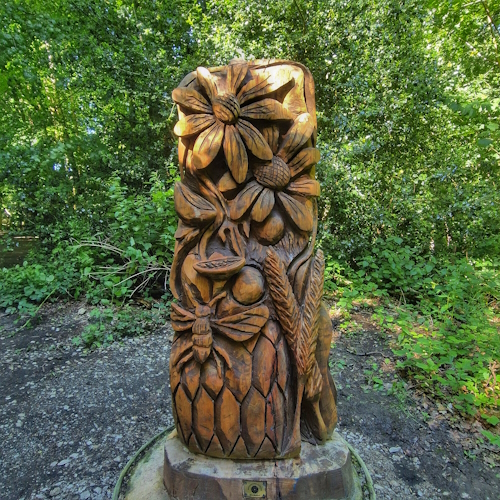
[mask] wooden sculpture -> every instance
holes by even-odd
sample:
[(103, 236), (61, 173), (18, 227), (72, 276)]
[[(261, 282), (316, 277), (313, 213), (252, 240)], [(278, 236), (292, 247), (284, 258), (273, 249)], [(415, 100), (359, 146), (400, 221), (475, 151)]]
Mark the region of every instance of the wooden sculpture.
[(208, 69), (201, 67), (187, 76), (173, 92), (180, 119), (173, 130), (179, 138), (179, 157), (181, 180), (175, 187), (175, 208), (180, 217), (170, 281), (172, 291), (178, 303), (172, 305), (172, 324), (175, 332), (170, 361), (170, 377), (174, 414), (179, 438), (194, 452), (216, 457), (271, 459), (298, 456), (302, 438), (313, 443), (322, 443), (331, 436), (337, 420), (334, 383), (327, 367), (332, 331), (330, 319), (321, 302), (323, 286), (324, 260), (321, 251), (313, 255), (317, 226), (317, 198), (320, 193), (320, 185), (314, 178), (320, 152), (315, 148), (316, 122), (313, 80), (309, 71), (300, 64), (283, 61), (262, 61), (246, 62), (237, 60), (227, 66)]

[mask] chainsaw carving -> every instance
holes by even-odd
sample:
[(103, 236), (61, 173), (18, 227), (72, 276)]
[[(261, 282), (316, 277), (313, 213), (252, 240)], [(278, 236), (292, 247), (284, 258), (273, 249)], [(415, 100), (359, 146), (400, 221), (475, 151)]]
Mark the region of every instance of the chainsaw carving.
[(171, 273), (171, 289), (178, 302), (172, 305), (172, 324), (175, 332), (170, 361), (170, 377), (174, 414), (179, 437), (191, 451), (217, 457), (260, 459), (292, 457), (299, 455), (301, 438), (317, 444), (324, 442), (332, 433), (337, 421), (334, 384), (327, 367), (332, 331), (331, 323), (322, 302), (324, 260), (321, 251), (313, 254), (317, 225), (317, 199), (321, 190), (314, 176), (320, 152), (315, 148), (316, 124), (313, 80), (308, 70), (299, 64), (279, 61), (234, 62), (227, 66), (207, 69), (202, 67), (187, 76), (173, 92), (180, 118), (173, 131), (179, 138), (179, 157), (181, 180), (175, 187), (175, 206), (179, 216), (174, 260)]

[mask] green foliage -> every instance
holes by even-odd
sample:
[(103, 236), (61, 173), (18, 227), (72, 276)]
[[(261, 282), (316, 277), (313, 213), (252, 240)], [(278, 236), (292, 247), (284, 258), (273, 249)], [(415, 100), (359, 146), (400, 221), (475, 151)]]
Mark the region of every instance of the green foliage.
[(7, 313), (16, 313), (22, 316), (32, 316), (38, 311), (39, 305), (50, 299), (61, 298), (79, 298), (85, 290), (86, 283), (81, 280), (81, 267), (89, 261), (88, 254), (82, 253), (76, 256), (69, 253), (55, 251), (59, 256), (46, 264), (24, 262), (22, 266), (17, 265), (9, 269), (0, 269), (0, 307), (5, 308)]
[(166, 282), (171, 261), (173, 257), (174, 236), (177, 224), (177, 218), (173, 204), (173, 188), (167, 189), (157, 176), (153, 174), (148, 195), (141, 194), (131, 195), (127, 187), (123, 186), (119, 178), (111, 179), (108, 192), (109, 206), (107, 216), (109, 224), (105, 232), (98, 233), (78, 244), (76, 248), (93, 248), (96, 255), (94, 265), (86, 266), (83, 271), (84, 275), (94, 282), (94, 287), (88, 296), (93, 302), (100, 301), (107, 304), (111, 300), (124, 300), (139, 292), (149, 293), (156, 291), (161, 295), (167, 292)]
[[(385, 240), (377, 239), (372, 252), (359, 260), (357, 269), (343, 268), (343, 278), (331, 273), (340, 268), (332, 263), (328, 266), (327, 282), (330, 289), (335, 289), (340, 298), (339, 303), (349, 309), (353, 301), (366, 297), (375, 297), (382, 300), (372, 316), (385, 331), (392, 332), (395, 340), (392, 351), (401, 358), (397, 365), (401, 372), (417, 381), (419, 385), (439, 398), (451, 399), (458, 410), (475, 415), (482, 408), (497, 409), (500, 392), (498, 374), (500, 354), (500, 336), (494, 320), (500, 293), (500, 271), (488, 261), (478, 261), (473, 264), (463, 257), (453, 261), (437, 261), (432, 254), (420, 253), (416, 248), (403, 245), (399, 237), (390, 237)], [(395, 298), (399, 302), (397, 307), (393, 306)]]
[(481, 434), (487, 438), (489, 442), (496, 446), (500, 449), (500, 436), (496, 435), (491, 432), (487, 430), (481, 430)]
[[(172, 251), (177, 220), (173, 204), (173, 191), (153, 174), (149, 186), (149, 193), (131, 196), (118, 178), (111, 179), (108, 186), (107, 211), (107, 230), (91, 234), (89, 225), (82, 224), (78, 219), (72, 219), (52, 225), (50, 236), (41, 241), (39, 248), (31, 252), (22, 266), (0, 270), (0, 307), (4, 307), (8, 313), (32, 316), (37, 312), (40, 304), (50, 299), (70, 298), (75, 299), (85, 296), (91, 303), (120, 304), (135, 294), (162, 296), (169, 293), (166, 284), (171, 261), (173, 256)], [(67, 241), (68, 232), (79, 240)]]
[(140, 308), (128, 304), (122, 308), (95, 308), (89, 313), (90, 319), (89, 323), (81, 334), (73, 339), (74, 345), (93, 349), (108, 345), (113, 342), (121, 339), (127, 337), (139, 336), (151, 332), (157, 331), (165, 325), (169, 317), (169, 302), (162, 303), (150, 303), (150, 308)]

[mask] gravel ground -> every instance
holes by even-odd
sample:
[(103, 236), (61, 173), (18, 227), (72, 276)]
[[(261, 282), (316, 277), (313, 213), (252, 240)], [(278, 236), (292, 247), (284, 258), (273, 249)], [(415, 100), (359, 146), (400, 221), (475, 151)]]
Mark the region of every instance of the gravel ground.
[[(81, 331), (87, 320), (87, 313), (82, 313), (82, 304), (57, 304), (46, 308), (39, 326), (8, 336), (13, 331), (12, 318), (5, 316), (0, 319), (0, 372), (2, 380), (0, 387), (0, 500), (52, 499), (110, 499), (121, 469), (140, 446), (172, 423), (168, 375), (171, 328), (167, 325), (156, 334), (127, 340), (88, 354), (72, 345), (71, 339)], [(484, 461), (467, 459), (460, 444), (455, 442), (445, 420), (440, 421), (438, 428), (432, 428), (421, 418), (415, 401), (410, 401), (403, 412), (400, 402), (382, 392), (366, 389), (364, 371), (374, 360), (350, 353), (364, 349), (385, 349), (376, 333), (367, 331), (353, 338), (340, 338), (333, 352), (333, 363), (339, 390), (339, 431), (358, 451), (371, 472), (379, 500), (408, 499), (453, 499), (498, 500), (500, 496), (499, 468), (485, 465)]]

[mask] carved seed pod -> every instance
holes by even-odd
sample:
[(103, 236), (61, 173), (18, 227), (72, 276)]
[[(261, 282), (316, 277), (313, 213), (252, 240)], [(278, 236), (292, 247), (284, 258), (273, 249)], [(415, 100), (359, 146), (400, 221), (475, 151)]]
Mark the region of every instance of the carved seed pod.
[(290, 171), (287, 165), (281, 158), (274, 156), (271, 162), (255, 166), (254, 166), (253, 170), (256, 180), (263, 186), (276, 190), (280, 190), (287, 186), (290, 180)]
[(235, 274), (242, 269), (245, 264), (245, 259), (238, 256), (226, 256), (224, 257), (211, 259), (204, 261), (198, 261), (193, 266), (196, 271), (200, 274), (216, 280), (224, 280)]

